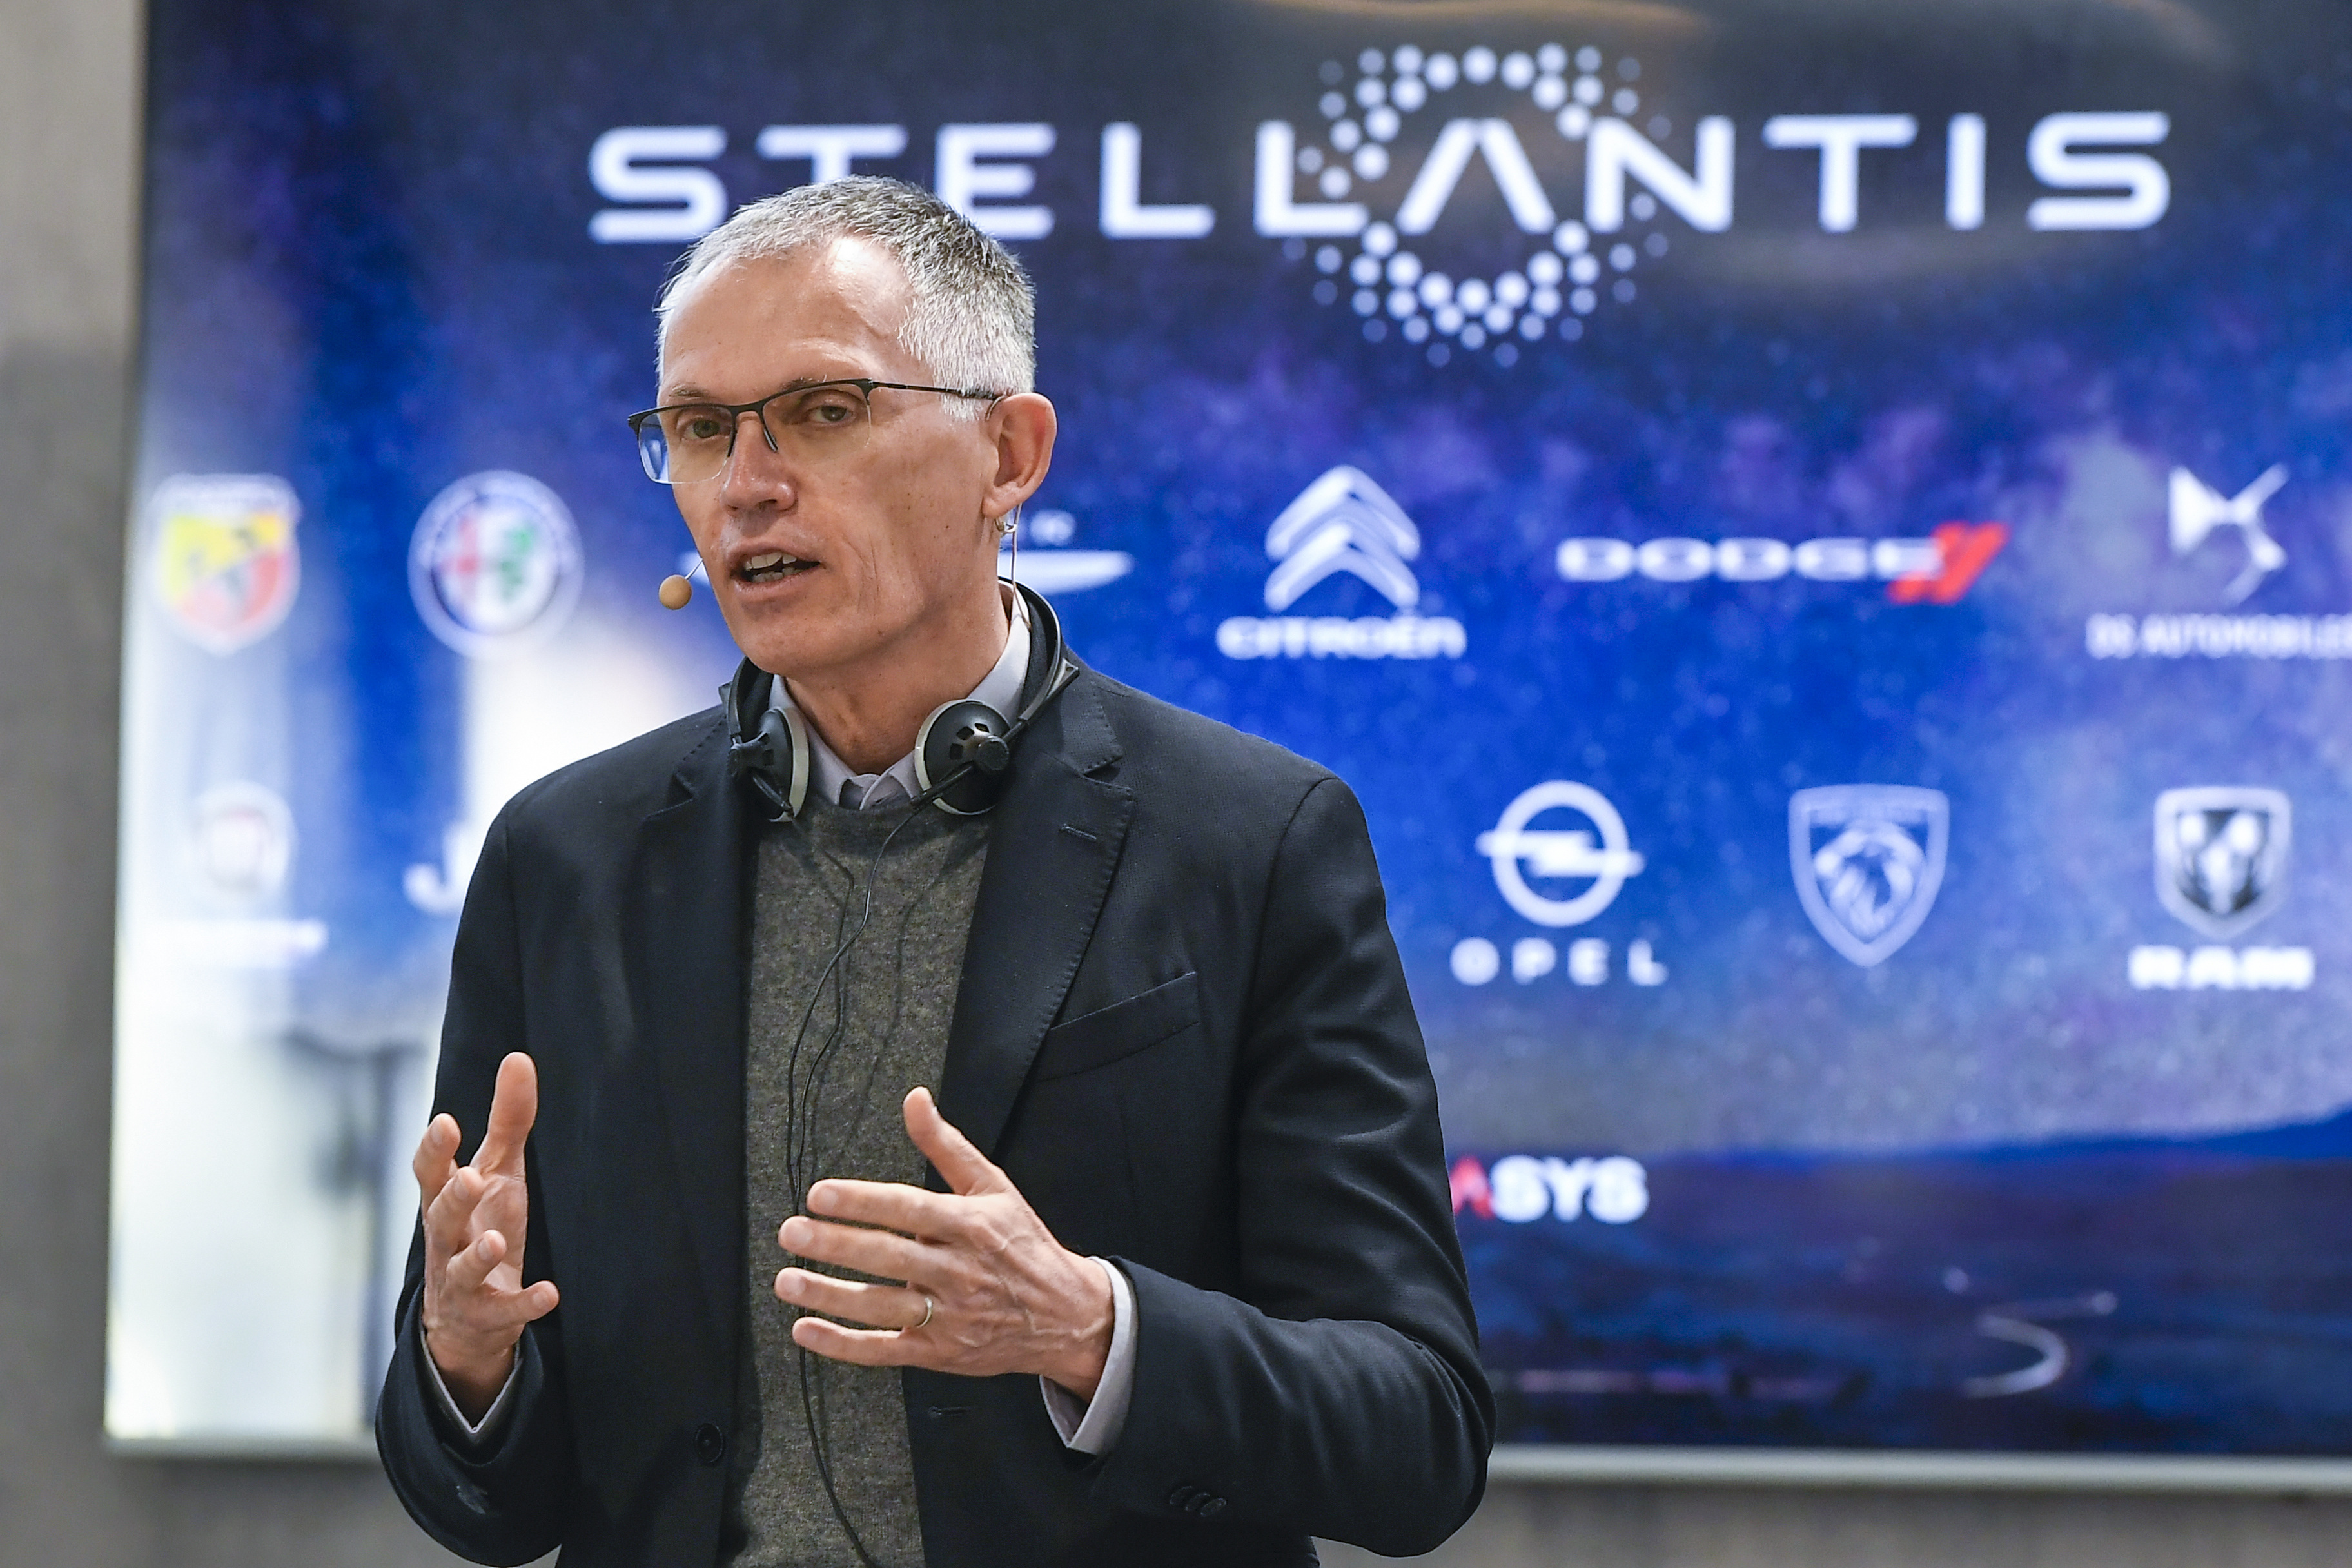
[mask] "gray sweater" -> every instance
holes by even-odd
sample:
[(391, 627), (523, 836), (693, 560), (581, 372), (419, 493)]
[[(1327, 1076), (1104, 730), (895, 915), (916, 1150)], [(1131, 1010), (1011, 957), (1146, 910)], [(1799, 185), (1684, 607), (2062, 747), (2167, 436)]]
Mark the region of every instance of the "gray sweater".
[[(872, 1560), (887, 1568), (913, 1568), (924, 1560), (898, 1371), (844, 1365), (801, 1353), (789, 1336), (795, 1310), (775, 1299), (772, 1280), (789, 1258), (777, 1243), (777, 1227), (800, 1207), (807, 1184), (829, 1175), (919, 1184), (925, 1161), (906, 1136), (899, 1104), (914, 1085), (938, 1086), (986, 849), (986, 818), (954, 818), (929, 806), (854, 813), (813, 798), (797, 822), (769, 829), (758, 847), (748, 1004), (746, 1094), (747, 1326), (723, 1561), (751, 1568), (815, 1568), (859, 1562), (828, 1497), (809, 1432), (814, 1420), (836, 1498)], [(871, 923), (828, 977), (824, 966), (864, 913), (869, 872), (873, 878)], [(877, 851), (898, 830), (877, 868)]]

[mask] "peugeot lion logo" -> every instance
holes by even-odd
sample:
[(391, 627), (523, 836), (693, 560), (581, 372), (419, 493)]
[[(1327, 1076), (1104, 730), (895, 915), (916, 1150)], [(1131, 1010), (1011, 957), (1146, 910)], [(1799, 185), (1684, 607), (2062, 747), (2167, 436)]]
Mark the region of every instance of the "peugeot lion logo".
[(1278, 613), (1288, 608), (1309, 589), (1339, 572), (1360, 577), (1400, 609), (1411, 609), (1420, 599), (1418, 582), (1405, 563), (1420, 555), (1421, 542), (1418, 528), (1389, 494), (1361, 470), (1343, 464), (1319, 477), (1278, 515), (1269, 529), (1265, 550), (1278, 563), (1266, 582), (1264, 596), (1268, 608)]
[(2166, 909), (2189, 926), (2216, 939), (2229, 938), (2273, 913), (2283, 899), (2285, 860), (2290, 842), (2291, 802), (2282, 791), (2255, 787), (2206, 786), (2168, 790), (2158, 796), (2154, 812), (2158, 892)]
[[(1494, 830), (1478, 835), (1476, 851), (1491, 858), (1496, 886), (1512, 909), (1526, 919), (1549, 928), (1570, 927), (1590, 921), (1608, 908), (1631, 877), (1643, 870), (1644, 858), (1632, 850), (1623, 820), (1609, 801), (1588, 784), (1551, 780), (1525, 791), (1507, 806)], [(1557, 809), (1575, 811), (1591, 822), (1591, 831), (1574, 829), (1529, 830), (1528, 824), (1544, 812)], [(1539, 878), (1589, 879), (1589, 885), (1568, 900), (1550, 898), (1528, 885), (1528, 871)]]
[(1790, 802), (1790, 852), (1797, 891), (1810, 920), (1831, 947), (1859, 966), (1873, 967), (1898, 951), (1921, 927), (1937, 896), (1946, 866), (1949, 812), (1948, 797), (1930, 788), (1844, 784), (1798, 791)]

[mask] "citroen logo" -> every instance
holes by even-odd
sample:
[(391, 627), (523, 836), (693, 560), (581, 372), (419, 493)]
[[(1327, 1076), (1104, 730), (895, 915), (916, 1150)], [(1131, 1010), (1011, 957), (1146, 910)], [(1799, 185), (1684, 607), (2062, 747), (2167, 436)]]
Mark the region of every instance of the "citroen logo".
[(1417, 582), (1407, 563), (1421, 552), (1419, 530), (1392, 498), (1364, 472), (1345, 464), (1324, 473), (1283, 510), (1269, 528), (1266, 543), (1267, 553), (1278, 563), (1265, 584), (1265, 602), (1272, 611), (1285, 611), (1304, 594), (1335, 574), (1348, 573), (1365, 582), (1400, 609), (1411, 609), (1421, 597)]

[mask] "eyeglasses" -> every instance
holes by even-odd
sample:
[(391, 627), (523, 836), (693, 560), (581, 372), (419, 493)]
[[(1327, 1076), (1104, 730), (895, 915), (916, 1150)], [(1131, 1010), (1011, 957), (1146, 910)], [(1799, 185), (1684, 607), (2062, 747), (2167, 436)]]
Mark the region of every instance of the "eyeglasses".
[(755, 416), (769, 449), (809, 465), (835, 462), (863, 448), (872, 433), (872, 393), (883, 389), (927, 393), (993, 403), (1004, 395), (992, 392), (853, 378), (794, 386), (745, 404), (696, 403), (664, 405), (628, 416), (646, 473), (656, 482), (673, 485), (697, 482), (719, 476), (730, 458), (743, 416)]

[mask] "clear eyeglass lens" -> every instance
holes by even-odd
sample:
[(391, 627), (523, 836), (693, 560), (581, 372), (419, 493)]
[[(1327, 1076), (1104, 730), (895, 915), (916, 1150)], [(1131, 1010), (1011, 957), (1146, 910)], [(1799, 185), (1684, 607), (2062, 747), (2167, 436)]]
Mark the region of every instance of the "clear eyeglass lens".
[[(827, 384), (783, 393), (765, 403), (760, 414), (777, 451), (802, 464), (839, 458), (861, 447), (871, 429), (870, 404), (861, 388), (855, 385)], [(640, 427), (639, 443), (646, 471), (659, 483), (696, 483), (719, 474), (746, 426), (724, 406), (688, 405), (663, 409)]]
[(691, 405), (663, 410), (643, 428), (649, 444), (649, 468), (657, 466), (656, 477), (671, 483), (688, 482), (716, 474), (727, 460), (736, 423), (724, 408)]
[(826, 384), (807, 388), (774, 398), (766, 405), (765, 416), (770, 429), (781, 447), (798, 448), (809, 456), (828, 455), (848, 450), (862, 443), (871, 427), (870, 405), (862, 388), (855, 385)]

